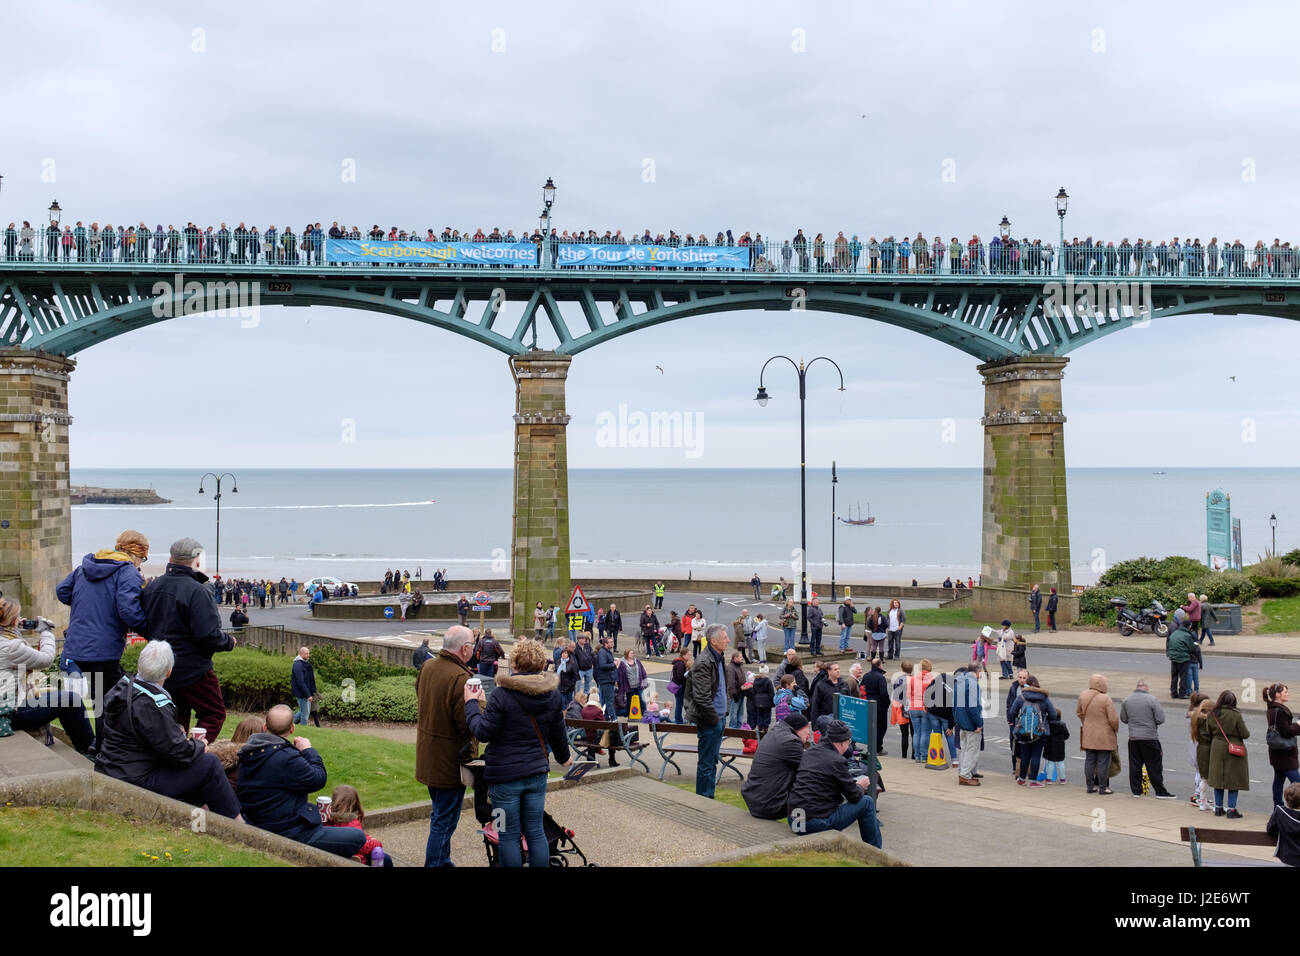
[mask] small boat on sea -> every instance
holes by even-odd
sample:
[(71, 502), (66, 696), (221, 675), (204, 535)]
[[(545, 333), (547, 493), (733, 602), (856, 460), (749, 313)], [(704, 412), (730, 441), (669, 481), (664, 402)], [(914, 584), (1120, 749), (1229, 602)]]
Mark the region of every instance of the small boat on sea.
[(854, 520), (851, 516), (853, 511), (849, 512), (850, 518), (839, 517), (838, 520), (848, 525), (859, 526), (870, 526), (875, 524), (875, 517), (870, 514), (870, 505), (868, 501), (867, 517), (863, 518), (860, 505), (858, 505), (858, 518)]

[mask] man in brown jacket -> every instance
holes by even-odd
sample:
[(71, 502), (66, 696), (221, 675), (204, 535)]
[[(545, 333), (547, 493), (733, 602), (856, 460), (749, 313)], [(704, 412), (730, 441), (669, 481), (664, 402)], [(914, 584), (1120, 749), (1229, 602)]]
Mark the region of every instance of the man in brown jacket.
[(1087, 792), (1109, 795), (1113, 792), (1109, 786), (1111, 757), (1118, 745), (1119, 716), (1112, 699), (1108, 695), (1108, 686), (1105, 676), (1098, 674), (1092, 674), (1088, 688), (1078, 698), (1076, 713), (1081, 722), (1081, 732), (1080, 743), (1086, 754), (1084, 772)]
[(464, 715), (464, 687), (471, 674), (468, 662), (473, 653), (473, 634), (467, 627), (456, 625), (447, 629), (440, 653), (420, 669), (417, 687), (418, 709), (416, 765), (415, 778), (428, 787), (431, 800), (430, 833), (426, 849), (425, 867), (451, 866), (450, 843), (460, 817), (465, 788), (460, 776), (460, 766), (464, 757), (473, 757), (476, 749)]

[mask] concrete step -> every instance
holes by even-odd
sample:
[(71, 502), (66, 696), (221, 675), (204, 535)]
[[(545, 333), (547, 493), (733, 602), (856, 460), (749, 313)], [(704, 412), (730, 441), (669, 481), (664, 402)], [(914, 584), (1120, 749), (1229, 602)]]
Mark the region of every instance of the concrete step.
[(18, 731), (13, 736), (0, 739), (0, 778), (10, 778), (70, 770), (93, 770), (93, 764), (67, 744), (56, 738), (52, 746), (44, 746), (42, 732), (26, 732)]

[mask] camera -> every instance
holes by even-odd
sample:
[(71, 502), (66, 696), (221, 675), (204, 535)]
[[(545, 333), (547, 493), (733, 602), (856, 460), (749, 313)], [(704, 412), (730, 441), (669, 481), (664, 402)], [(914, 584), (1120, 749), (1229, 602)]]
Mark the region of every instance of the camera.
[(34, 619), (21, 619), (16, 623), (19, 629), (27, 631), (31, 631), (41, 629), (49, 629), (53, 627), (53, 623), (44, 618), (36, 618)]

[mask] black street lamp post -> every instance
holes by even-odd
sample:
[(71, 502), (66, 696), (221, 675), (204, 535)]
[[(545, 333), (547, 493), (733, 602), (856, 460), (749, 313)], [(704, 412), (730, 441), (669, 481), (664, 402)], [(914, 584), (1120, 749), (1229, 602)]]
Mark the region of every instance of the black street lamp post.
[(1269, 521), (1272, 534), (1272, 553), (1275, 557), (1277, 553), (1276, 538), (1277, 516), (1274, 512), (1270, 517)]
[(832, 461), (832, 529), (831, 552), (831, 601), (833, 605), (836, 600), (835, 561), (836, 526), (836, 508), (835, 504), (837, 480), (836, 462)]
[(218, 475), (211, 473), (207, 473), (201, 478), (200, 487), (197, 492), (204, 495), (205, 491), (203, 484), (207, 477), (212, 477), (216, 483), (216, 493), (214, 497), (216, 504), (216, 534), (215, 567), (214, 574), (219, 575), (220, 569), (220, 503), (222, 495), (221, 486), (223, 479), (230, 478), (233, 486), (230, 492), (238, 493), (237, 478), (231, 473), (225, 473)]
[(840, 391), (845, 391), (842, 371), (833, 360), (821, 355), (805, 363), (798, 363), (783, 354), (768, 358), (760, 372), (760, 380), (755, 400), (764, 408), (770, 396), (763, 384), (763, 376), (769, 363), (778, 359), (785, 359), (796, 369), (799, 383), (800, 417), (801, 551), (801, 630), (800, 643), (809, 643), (807, 610), (808, 600), (807, 575), (806, 500), (806, 372), (817, 360), (827, 361), (835, 367), (840, 377)]

